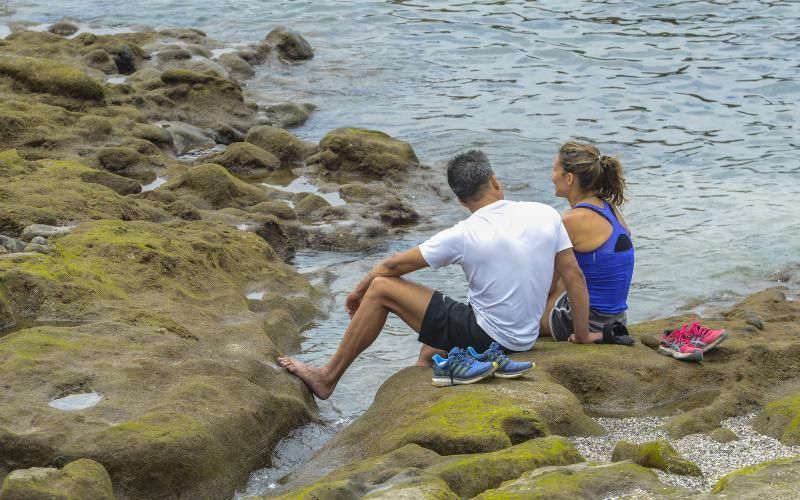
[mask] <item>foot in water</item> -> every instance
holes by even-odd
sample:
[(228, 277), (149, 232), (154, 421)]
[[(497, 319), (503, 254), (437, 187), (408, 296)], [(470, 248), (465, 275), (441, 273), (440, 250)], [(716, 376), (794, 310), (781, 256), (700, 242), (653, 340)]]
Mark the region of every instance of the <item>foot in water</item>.
[(305, 363), (286, 357), (281, 357), (277, 359), (278, 365), (286, 369), (291, 373), (301, 379), (309, 388), (316, 397), (322, 400), (328, 399), (335, 388), (335, 384), (330, 383), (321, 369), (313, 367)]

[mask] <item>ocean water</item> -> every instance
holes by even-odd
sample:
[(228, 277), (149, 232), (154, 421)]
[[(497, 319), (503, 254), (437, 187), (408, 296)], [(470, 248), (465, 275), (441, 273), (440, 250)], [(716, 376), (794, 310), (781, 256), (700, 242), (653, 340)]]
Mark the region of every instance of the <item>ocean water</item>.
[[(410, 142), (423, 162), (439, 167), (454, 153), (476, 147), (486, 150), (511, 199), (542, 201), (565, 210), (565, 201), (554, 198), (549, 172), (558, 145), (569, 138), (595, 142), (604, 153), (617, 155), (626, 167), (629, 201), (622, 209), (634, 235), (637, 258), (629, 315), (635, 321), (671, 314), (687, 303), (724, 305), (752, 291), (776, 284), (777, 275), (800, 262), (800, 223), (795, 202), (800, 194), (800, 35), (800, 2), (756, 0), (675, 1), (404, 1), (199, 1), (186, 4), (163, 0), (140, 0), (134, 10), (128, 2), (102, 0), (0, 2), (0, 26), (23, 19), (45, 24), (70, 15), (98, 29), (183, 26), (200, 28), (213, 37), (233, 43), (258, 40), (280, 23), (301, 32), (315, 48), (315, 59), (299, 67), (268, 63), (246, 86), (261, 102), (298, 101), (318, 105), (310, 121), (293, 132), (313, 142), (340, 125), (375, 128)], [(329, 266), (336, 276), (331, 286), (337, 300), (333, 313), (306, 330), (301, 359), (322, 363), (334, 350), (348, 321), (343, 309), (344, 297), (366, 271), (386, 255), (420, 242), (431, 233), (413, 230), (365, 254), (303, 252), (294, 262), (301, 271)], [(416, 358), (416, 335), (400, 322), (391, 319), (379, 340), (356, 361), (331, 399), (320, 406), (330, 421), (345, 422), (361, 414), (384, 379)], [(420, 272), (413, 278), (458, 298), (466, 296), (459, 269)], [(442, 228), (467, 215), (459, 205), (443, 203), (433, 221)]]

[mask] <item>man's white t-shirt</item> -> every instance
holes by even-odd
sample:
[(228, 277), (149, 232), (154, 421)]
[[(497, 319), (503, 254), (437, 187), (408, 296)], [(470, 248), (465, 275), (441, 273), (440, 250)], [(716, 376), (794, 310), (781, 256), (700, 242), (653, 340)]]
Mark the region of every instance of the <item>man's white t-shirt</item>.
[(539, 320), (544, 310), (553, 275), (555, 254), (572, 246), (559, 214), (551, 207), (540, 203), (500, 200), (477, 210), (467, 219), (435, 235), (420, 245), (423, 258), (434, 269), (453, 264), (459, 264), (465, 272), (469, 287), (469, 301), (474, 311), (478, 325), (493, 339), (509, 350), (522, 351), (532, 348), (539, 335)]

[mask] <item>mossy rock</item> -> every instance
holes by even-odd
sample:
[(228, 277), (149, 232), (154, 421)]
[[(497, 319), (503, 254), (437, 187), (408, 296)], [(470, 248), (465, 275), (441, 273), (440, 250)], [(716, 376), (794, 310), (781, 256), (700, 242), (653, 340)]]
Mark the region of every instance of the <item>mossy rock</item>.
[(753, 427), (758, 431), (766, 435), (776, 438), (786, 445), (800, 445), (800, 393), (794, 394), (767, 404), (753, 422)]
[(89, 459), (80, 459), (69, 463), (60, 470), (51, 468), (35, 468), (13, 471), (6, 477), (0, 490), (0, 500), (4, 500), (81, 499), (114, 500), (114, 495), (111, 480), (106, 470), (101, 464)]
[(585, 461), (571, 442), (565, 438), (558, 436), (550, 436), (545, 438), (533, 439), (499, 451), (462, 456), (428, 468), (427, 472), (437, 476), (446, 482), (451, 490), (458, 494), (460, 498), (470, 498), (488, 489), (495, 488), (505, 481), (517, 478), (524, 472), (547, 466), (568, 465)]
[(304, 61), (313, 58), (314, 53), (310, 44), (299, 34), (282, 26), (275, 27), (265, 38), (265, 41), (272, 46), (275, 51), (279, 54), (281, 58), (291, 61)]
[(245, 175), (272, 171), (280, 168), (280, 160), (273, 154), (253, 144), (244, 142), (236, 142), (229, 145), (223, 153), (207, 157), (205, 161), (216, 163), (224, 166), (233, 173), (239, 175)]
[(150, 203), (122, 196), (103, 186), (85, 181), (82, 176), (94, 176), (97, 171), (77, 163), (68, 161), (44, 161), (33, 163), (22, 160), (16, 155), (6, 158), (16, 171), (24, 170), (28, 173), (5, 177), (1, 189), (3, 194), (0, 198), (0, 233), (8, 235), (19, 235), (26, 226), (37, 223), (57, 226), (94, 219), (163, 220), (166, 213)]
[(228, 54), (224, 54), (218, 59), (221, 64), (228, 68), (235, 77), (239, 79), (244, 79), (252, 77), (255, 73), (255, 71), (251, 65), (237, 54), (230, 53)]
[(673, 474), (695, 476), (702, 476), (702, 470), (694, 463), (685, 459), (665, 440), (659, 440), (638, 444), (631, 443), (624, 441), (619, 441), (615, 446), (612, 456), (612, 461), (616, 462), (628, 460), (645, 467), (659, 469)]
[(297, 214), (295, 212), (286, 202), (279, 200), (269, 200), (271, 201), (262, 202), (251, 207), (249, 210), (256, 213), (260, 213), (272, 215), (284, 220), (292, 220), (297, 218)]
[(134, 149), (129, 147), (107, 147), (99, 150), (97, 154), (98, 160), (104, 169), (113, 172), (123, 171), (129, 168), (141, 165), (145, 161), (143, 155)]
[(49, 32), (60, 36), (70, 36), (76, 33), (80, 28), (74, 23), (66, 20), (62, 20), (55, 23), (49, 26), (48, 29)]
[(305, 194), (295, 205), (294, 210), (297, 215), (303, 217), (309, 216), (321, 209), (331, 205), (322, 197), (312, 193), (303, 193)]
[(264, 106), (263, 111), (266, 116), (270, 121), (270, 125), (283, 128), (300, 126), (307, 121), (310, 116), (311, 111), (315, 110), (315, 106), (307, 103), (301, 104), (287, 102)]
[(115, 192), (121, 195), (137, 194), (141, 192), (142, 188), (141, 184), (137, 181), (108, 172), (98, 170), (81, 173), (80, 177), (84, 182), (102, 185), (111, 189)]
[(103, 86), (98, 82), (79, 69), (52, 60), (27, 57), (0, 56), (0, 74), (10, 77), (33, 92), (44, 92), (56, 95), (89, 100), (102, 100), (105, 94)]
[(770, 461), (739, 469), (728, 474), (719, 479), (712, 489), (712, 493), (725, 498), (749, 498), (756, 499), (763, 498), (788, 499), (800, 496), (800, 456)]
[(113, 59), (105, 50), (100, 49), (96, 49), (86, 54), (83, 58), (84, 62), (90, 67), (101, 71), (107, 74), (113, 74), (117, 73), (117, 67)]
[(544, 467), (524, 474), (519, 478), (505, 483), (497, 489), (488, 490), (476, 497), (482, 500), (497, 500), (540, 499), (544, 500), (601, 499), (621, 496), (634, 491), (647, 494), (646, 498), (653, 496), (687, 495), (687, 491), (680, 488), (667, 486), (660, 482), (655, 473), (648, 469), (629, 462), (610, 464), (596, 464), (586, 463), (556, 467)]
[(217, 209), (225, 207), (245, 207), (257, 204), (267, 200), (267, 196), (265, 192), (236, 178), (226, 170), (223, 166), (214, 164), (206, 164), (190, 168), (179, 178), (167, 184), (166, 189), (179, 193), (187, 191), (197, 197), (199, 203), (205, 202), (209, 208)]
[(296, 137), (283, 129), (266, 125), (261, 125), (250, 129), (246, 136), (245, 141), (255, 145), (270, 153), (279, 159), (282, 165), (293, 165), (302, 162), (314, 149), (312, 145)]
[(438, 478), (425, 475), (417, 475), (416, 471), (412, 469), (406, 474), (375, 491), (367, 494), (362, 498), (369, 499), (414, 500), (422, 499), (439, 500), (456, 500), (460, 497), (450, 490), (445, 482)]
[(340, 186), (339, 191), (340, 196), (345, 200), (349, 202), (354, 202), (365, 203), (375, 199), (385, 198), (391, 194), (382, 186), (375, 186), (362, 183), (351, 183)]
[(316, 163), (321, 165), (329, 171), (335, 171), (370, 175), (381, 178), (388, 175), (395, 176), (404, 174), (409, 168), (416, 166), (419, 162), (411, 146), (406, 142), (395, 139), (380, 131), (354, 128), (341, 128), (329, 132), (321, 141), (319, 145), (320, 153), (309, 159), (309, 163)]
[(740, 438), (730, 429), (721, 427), (716, 429), (709, 434), (709, 437), (715, 441), (721, 443), (728, 443), (734, 441), (736, 441)]
[(210, 75), (198, 73), (192, 71), (180, 69), (171, 69), (163, 72), (160, 77), (163, 82), (170, 85), (181, 84), (203, 84), (212, 82), (218, 78), (214, 75)]

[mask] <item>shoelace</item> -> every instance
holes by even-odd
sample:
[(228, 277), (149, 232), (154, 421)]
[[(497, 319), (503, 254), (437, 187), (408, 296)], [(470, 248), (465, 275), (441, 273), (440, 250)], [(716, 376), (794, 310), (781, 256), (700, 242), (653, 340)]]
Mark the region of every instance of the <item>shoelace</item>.
[(691, 342), (691, 334), (689, 329), (688, 324), (684, 324), (680, 329), (669, 333), (669, 334), (664, 336), (664, 339), (670, 341), (677, 343), (684, 344)]
[(709, 329), (711, 328), (706, 327), (695, 321), (694, 321), (690, 330), (696, 336), (702, 336), (704, 337), (713, 330)]

